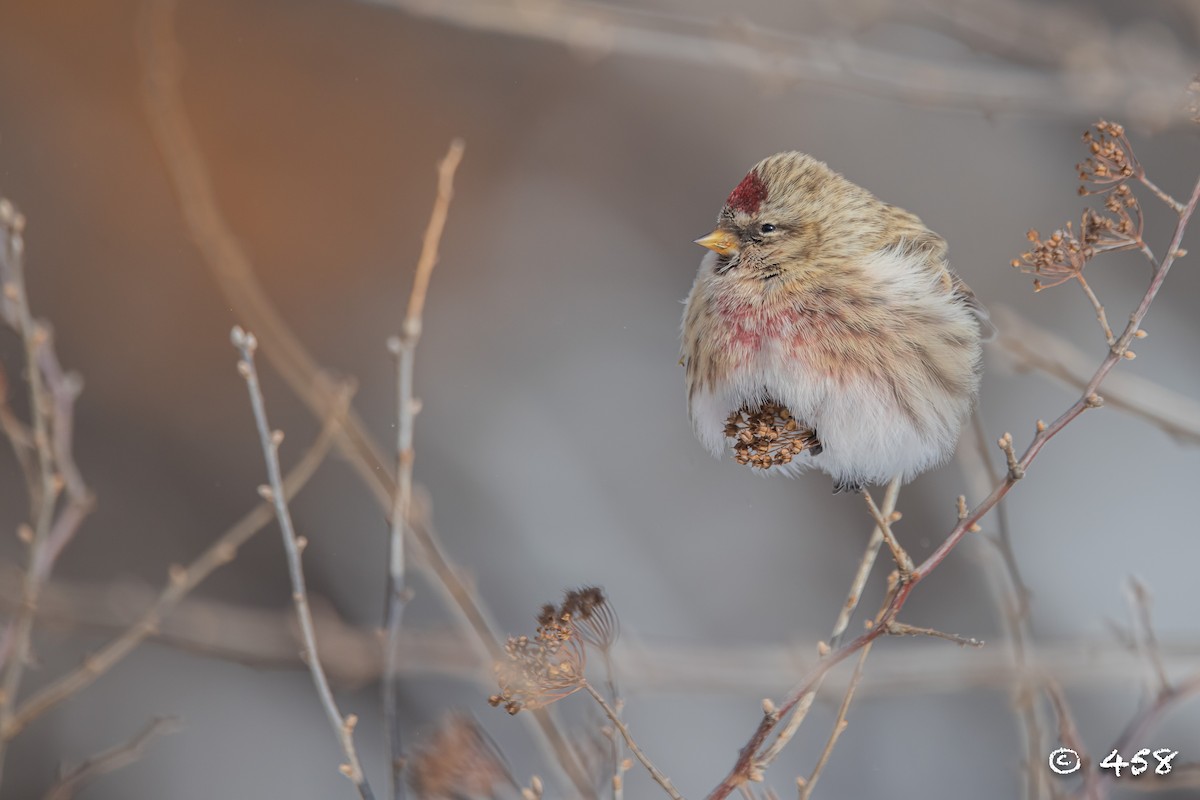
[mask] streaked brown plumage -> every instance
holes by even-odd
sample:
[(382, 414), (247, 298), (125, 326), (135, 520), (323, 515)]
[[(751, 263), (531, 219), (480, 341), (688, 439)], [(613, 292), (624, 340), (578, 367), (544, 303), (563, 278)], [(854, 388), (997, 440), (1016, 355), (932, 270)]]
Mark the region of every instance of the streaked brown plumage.
[(831, 474), (841, 487), (884, 482), (899, 474), (908, 479), (948, 459), (977, 393), (980, 374), (981, 306), (946, 262), (946, 242), (910, 213), (882, 201), (806, 154), (791, 152), (773, 156), (758, 163), (732, 193), (719, 214), (717, 230), (698, 242), (709, 248), (688, 299), (682, 327), (690, 415), (699, 438), (716, 454), (728, 450), (723, 426), (728, 415), (742, 406), (772, 401), (785, 405), (798, 420), (815, 430), (822, 449), (771, 471), (794, 473), (812, 465)]

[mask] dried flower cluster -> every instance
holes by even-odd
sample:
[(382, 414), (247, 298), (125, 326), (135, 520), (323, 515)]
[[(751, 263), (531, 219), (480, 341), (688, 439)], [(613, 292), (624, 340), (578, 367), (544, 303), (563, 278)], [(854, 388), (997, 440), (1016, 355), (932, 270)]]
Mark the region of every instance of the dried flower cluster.
[(493, 707), (502, 705), (511, 715), (525, 709), (539, 708), (574, 693), (584, 687), (588, 645), (607, 651), (620, 631), (617, 618), (601, 589), (592, 586), (567, 592), (561, 606), (545, 605), (538, 616), (538, 626), (535, 636), (508, 637), (505, 647), (506, 659), (494, 667), (501, 692), (490, 697), (489, 702)]
[(796, 456), (806, 452), (816, 455), (821, 452), (822, 447), (813, 430), (800, 424), (785, 406), (773, 401), (764, 401), (758, 409), (752, 409), (746, 406), (730, 414), (726, 422), (725, 436), (733, 441), (732, 447), (737, 463), (761, 469), (789, 464)]
[(569, 618), (574, 627), (586, 643), (602, 651), (609, 651), (619, 634), (619, 620), (600, 587), (584, 587), (579, 589), (566, 591), (561, 608), (557, 610), (550, 604), (544, 605), (539, 620), (540, 625), (549, 613), (549, 618)]
[(1035, 292), (1054, 287), (1080, 276), (1086, 264), (1096, 252), (1077, 238), (1069, 221), (1065, 228), (1056, 230), (1044, 241), (1037, 230), (1028, 230), (1027, 237), (1033, 244), (1032, 248), (1013, 261), (1011, 265), (1024, 272), (1040, 276), (1034, 279)]
[[(1106, 191), (1113, 186), (1121, 184), (1130, 178), (1141, 174), (1141, 167), (1133, 153), (1131, 145), (1121, 125), (1100, 120), (1095, 126), (1095, 134), (1090, 129), (1083, 134), (1083, 140), (1089, 152), (1089, 156), (1077, 166), (1079, 179), (1084, 184), (1079, 187), (1080, 196)], [(1092, 183), (1092, 189), (1086, 185)]]
[(408, 780), (416, 796), (430, 800), (455, 800), (468, 797), (493, 797), (496, 785), (513, 782), (495, 746), (472, 718), (463, 714), (450, 714), (442, 722), (433, 736), (414, 751), (409, 765)]
[(1083, 140), (1091, 155), (1077, 166), (1080, 180), (1084, 182), (1079, 188), (1080, 195), (1104, 194), (1104, 212), (1089, 208), (1083, 212), (1078, 237), (1071, 222), (1043, 240), (1037, 230), (1031, 230), (1026, 234), (1033, 247), (1011, 262), (1012, 266), (1036, 277), (1034, 283), (1036, 291), (1057, 286), (1074, 279), (1082, 281), (1083, 268), (1098, 253), (1142, 247), (1143, 215), (1137, 198), (1126, 182), (1130, 178), (1140, 178), (1143, 172), (1121, 125), (1102, 121), (1095, 126), (1095, 134), (1090, 130), (1084, 133)]
[(1133, 248), (1141, 245), (1143, 230), (1143, 217), (1139, 202), (1128, 185), (1122, 184), (1109, 193), (1105, 199), (1104, 206), (1109, 215), (1099, 213), (1090, 208), (1085, 211), (1081, 225), (1084, 243), (1098, 252), (1102, 252)]

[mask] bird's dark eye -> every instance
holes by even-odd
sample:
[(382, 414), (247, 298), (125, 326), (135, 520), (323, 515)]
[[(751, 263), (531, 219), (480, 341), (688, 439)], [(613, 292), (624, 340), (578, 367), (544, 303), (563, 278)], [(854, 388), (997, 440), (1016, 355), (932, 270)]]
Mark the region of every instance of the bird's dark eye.
[(772, 232), (776, 230), (776, 226), (770, 223), (763, 223), (760, 227), (760, 233), (766, 234)]

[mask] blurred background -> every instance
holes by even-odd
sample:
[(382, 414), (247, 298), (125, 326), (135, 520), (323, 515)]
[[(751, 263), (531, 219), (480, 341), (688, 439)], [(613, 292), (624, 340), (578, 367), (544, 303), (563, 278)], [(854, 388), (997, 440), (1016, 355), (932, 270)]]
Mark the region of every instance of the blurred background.
[[(175, 14), (183, 104), (219, 205), (269, 299), (323, 369), (358, 383), (354, 406), (384, 453), (394, 442), (394, 371), (384, 340), (398, 332), (435, 186), (435, 165), (455, 135), (467, 142), (417, 355), (416, 470), (447, 552), (507, 633), (532, 633), (537, 607), (579, 584), (604, 585), (623, 624), (617, 655), (628, 723), (641, 745), (687, 797), (702, 796), (724, 776), (760, 718), (762, 697), (782, 698), (827, 638), (870, 530), (861, 500), (832, 493), (826, 476), (771, 480), (707, 455), (689, 431), (678, 351), (679, 315), (702, 253), (691, 241), (709, 230), (723, 199), (754, 162), (781, 149), (807, 150), (886, 200), (914, 211), (950, 242), (951, 262), (1017, 340), (1037, 354), (1071, 343), (1087, 376), (1107, 351), (1087, 299), (1072, 285), (1040, 293), (1008, 263), (1026, 248), (1025, 232), (1078, 220), (1079, 134), (1099, 117), (1124, 121), (1149, 176), (1182, 199), (1200, 172), (1200, 140), (1180, 108), (1200, 54), (1200, 6), (1186, 0), (1127, 3), (985, 0), (681, 2), (183, 0)], [(74, 667), (150, 603), (173, 563), (186, 564), (255, 504), (265, 470), (228, 329), (245, 320), (189, 232), (146, 110), (139, 2), (0, 2), (0, 191), (26, 214), (27, 281), (34, 313), (50, 322), (61, 363), (85, 380), (75, 419), (75, 458), (98, 503), (55, 567), (24, 693)], [(1035, 664), (1064, 687), (1084, 743), (1101, 759), (1147, 698), (1149, 666), (1126, 647), (1131, 574), (1148, 586), (1167, 671), (1178, 679), (1200, 666), (1196, 579), (1200, 542), (1191, 490), (1199, 477), (1200, 275), (1192, 258), (1180, 260), (1144, 326), (1151, 334), (1117, 370), (1153, 383), (1115, 384), (1176, 416), (1175, 433), (1112, 406), (1085, 414), (1049, 445), (1007, 503), (1016, 560), (1030, 591)], [(153, 716), (179, 716), (179, 731), (154, 741), (140, 761), (89, 786), (86, 798), (351, 797), (336, 747), (299, 658), (286, 567), (274, 523), (199, 587), (163, 631), (97, 681), (32, 724), (9, 747), (1, 797), (41, 797), (59, 769), (128, 739)], [(989, 641), (981, 651), (929, 639), (880, 641), (816, 797), (1013, 797), (1023, 792), (1027, 756), (1011, 701), (1012, 659), (994, 589), (1004, 574), (992, 548), (978, 537), (966, 540), (913, 596), (903, 620)], [(376, 791), (385, 788), (377, 638), (384, 599), (387, 525), (378, 503), (344, 458), (334, 452), (292, 505), (341, 708), (360, 717), (357, 740)], [(487, 706), (488, 674), (435, 587), (414, 568), (401, 706), (405, 742), (420, 741), (450, 708), (474, 713), (522, 782), (543, 775), (549, 797), (574, 796), (521, 721)], [(999, 345), (990, 347), (980, 409), (989, 442), (1012, 430), (1018, 450), (1078, 392), (1036, 370), (1015, 369)], [(897, 534), (919, 560), (953, 527), (957, 494), (977, 502), (988, 488), (969, 435), (961, 459), (903, 488)], [(30, 515), (19, 469), (8, 448), (0, 459), (0, 546), (6, 614), (13, 614), (25, 553), (14, 532)], [(844, 666), (767, 780), (784, 797), (812, 768), (828, 735), (850, 666)], [(284, 467), (296, 462), (322, 426), (264, 357), (261, 367), (271, 424), (286, 431)], [(1089, 266), (1090, 280), (1117, 325), (1141, 298), (1150, 272), (1140, 257), (1120, 254)], [(1192, 706), (1159, 719), (1133, 745), (1181, 751), (1177, 763), (1200, 760), (1200, 713)], [(3, 330), (0, 351), (14, 410), (27, 414), (21, 339)], [(599, 726), (593, 703), (582, 694), (553, 708), (584, 739)], [(1176, 217), (1144, 191), (1148, 241), (1164, 252)], [(659, 790), (636, 764), (628, 775), (627, 797), (656, 797)], [(879, 604), (887, 571), (878, 566), (862, 605), (871, 614)]]

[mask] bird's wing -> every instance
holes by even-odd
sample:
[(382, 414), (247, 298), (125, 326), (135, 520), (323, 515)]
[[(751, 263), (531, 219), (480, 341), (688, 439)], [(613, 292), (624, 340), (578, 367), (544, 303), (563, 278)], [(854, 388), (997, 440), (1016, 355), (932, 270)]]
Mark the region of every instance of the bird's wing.
[(893, 246), (903, 250), (927, 252), (929, 256), (927, 262), (934, 271), (945, 291), (958, 297), (977, 319), (981, 332), (983, 341), (992, 341), (998, 334), (987, 309), (974, 292), (951, 268), (947, 260), (947, 244), (943, 238), (926, 227), (919, 217), (901, 208), (888, 205), (884, 213), (890, 219), (885, 231)]

